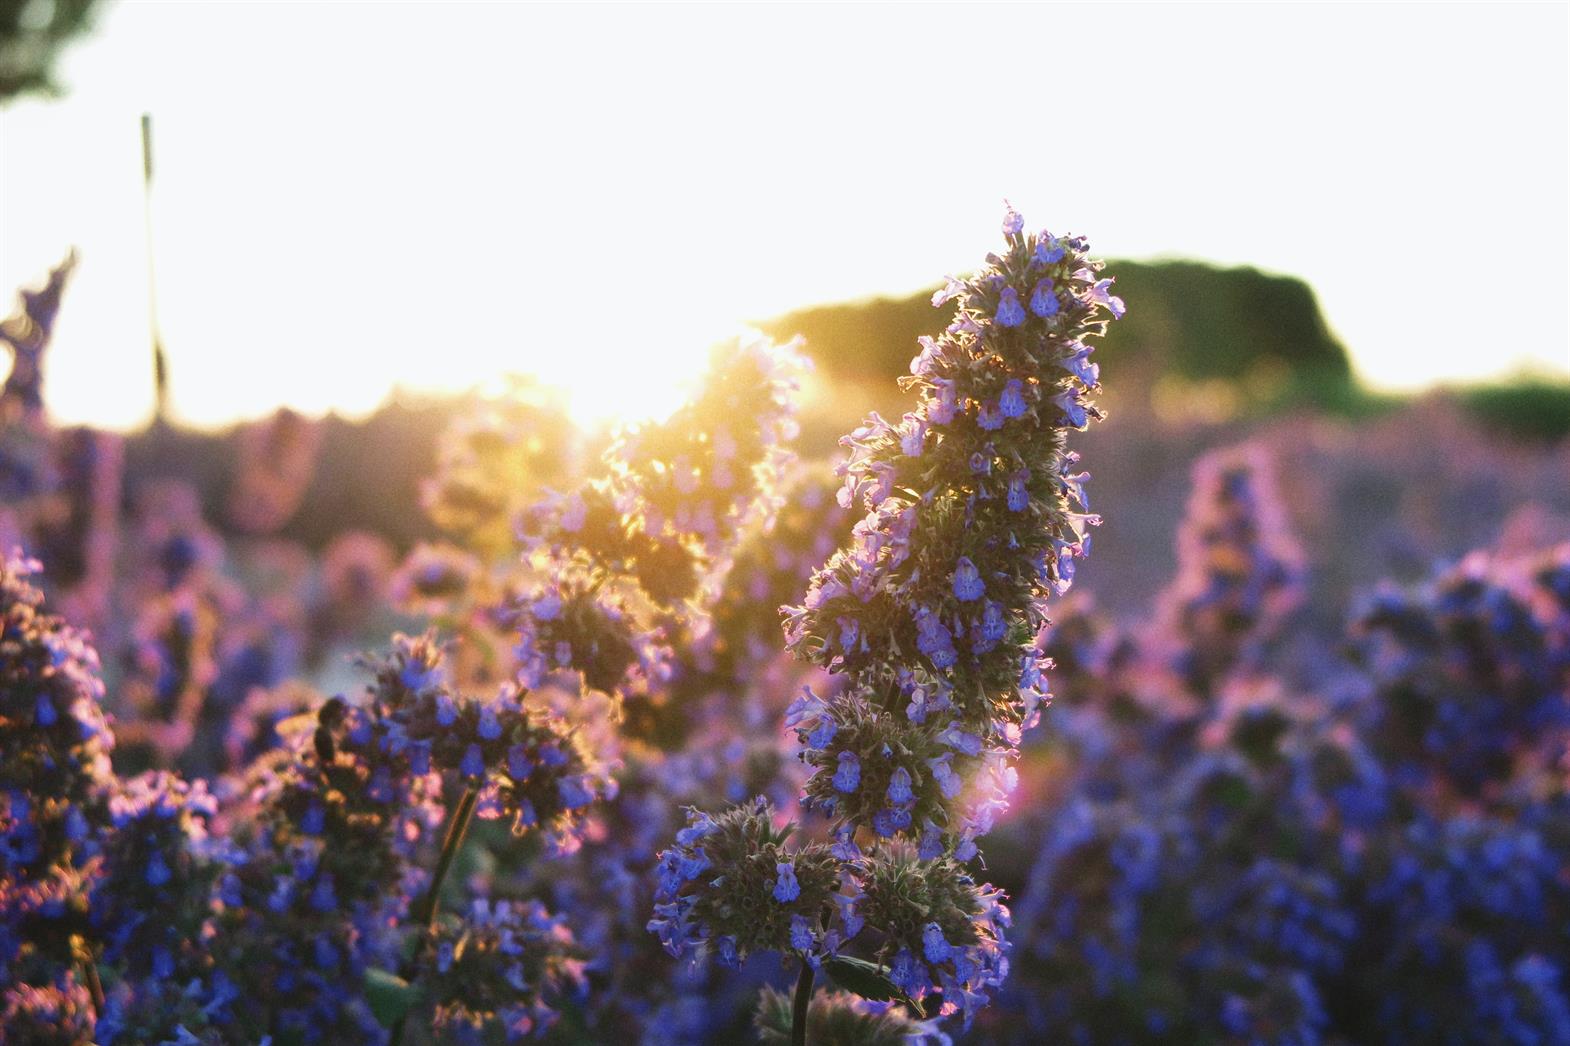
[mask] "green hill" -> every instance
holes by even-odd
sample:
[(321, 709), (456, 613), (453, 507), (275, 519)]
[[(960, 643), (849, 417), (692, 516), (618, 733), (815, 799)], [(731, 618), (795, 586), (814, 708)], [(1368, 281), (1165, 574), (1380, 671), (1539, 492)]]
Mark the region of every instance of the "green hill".
[[(1311, 289), (1299, 279), (1267, 274), (1251, 268), (1220, 268), (1196, 262), (1113, 262), (1106, 269), (1117, 278), (1117, 291), (1129, 304), (1129, 315), (1112, 325), (1096, 356), (1124, 391), (1152, 393), (1158, 381), (1242, 383), (1249, 402), (1262, 406), (1302, 403), (1335, 410), (1356, 397), (1348, 352), (1330, 333)], [(900, 299), (882, 298), (802, 309), (760, 325), (774, 337), (802, 334), (822, 374), (834, 381), (887, 380), (906, 371), (920, 335), (934, 333), (946, 325), (953, 311), (930, 307), (930, 291)]]

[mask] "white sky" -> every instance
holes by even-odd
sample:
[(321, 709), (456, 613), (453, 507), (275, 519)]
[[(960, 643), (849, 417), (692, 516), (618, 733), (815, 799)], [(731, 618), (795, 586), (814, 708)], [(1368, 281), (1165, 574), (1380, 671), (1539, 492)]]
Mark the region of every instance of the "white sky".
[(821, 301), (910, 291), (975, 263), (994, 246), (1004, 196), (1033, 224), (1087, 235), (1105, 257), (1183, 256), (1256, 266), (1307, 278), (1367, 380), (1394, 389), (1531, 370), (1570, 376), (1570, 82), (1568, 5), (816, 6), (556, 7), (443, 3), (181, 3), (140, 0), (104, 10), (97, 33), (65, 52), (63, 100), (21, 100), (0, 111), (0, 294), (38, 279), (74, 242), (84, 257), (61, 318), (49, 379), (52, 407), (61, 418), (127, 426), (151, 406), (138, 116), (154, 113), (160, 307), (178, 416), (207, 425), (287, 404), (310, 410), (372, 408), (394, 386), (458, 389), (507, 371), (535, 371), (567, 387), (580, 414), (659, 407), (701, 349), (738, 322)]

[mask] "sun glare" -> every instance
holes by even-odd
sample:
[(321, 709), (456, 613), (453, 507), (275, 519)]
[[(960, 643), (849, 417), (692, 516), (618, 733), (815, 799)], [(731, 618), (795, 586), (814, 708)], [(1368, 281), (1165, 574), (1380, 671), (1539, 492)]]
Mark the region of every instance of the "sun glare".
[(599, 428), (616, 422), (665, 419), (686, 402), (706, 368), (715, 338), (688, 337), (684, 331), (681, 337), (651, 338), (647, 333), (561, 350), (540, 359), (527, 377), (537, 381), (558, 398), (573, 421), (585, 429)]
[[(568, 7), (467, 5), (379, 5), (378, 48), (363, 49), (360, 6), (119, 4), (107, 8), (99, 31), (65, 54), (61, 100), (20, 99), (0, 112), (1, 287), (35, 285), (73, 244), (82, 254), (55, 337), (48, 400), (58, 419), (127, 429), (147, 420), (153, 402), (138, 118), (154, 114), (157, 300), (177, 421), (212, 428), (277, 408), (365, 414), (398, 387), (438, 394), (473, 388), (501, 373), (530, 373), (562, 389), (583, 421), (665, 414), (725, 328), (817, 303), (915, 291), (963, 260), (973, 232), (1007, 196), (1060, 231), (1102, 229), (1096, 248), (1111, 258), (1181, 254), (1299, 276), (1309, 281), (1364, 378), (1383, 388), (1495, 377), (1526, 366), (1565, 375), (1566, 247), (1542, 230), (1564, 227), (1564, 152), (1535, 145), (1535, 129), (1563, 122), (1562, 82), (1551, 79), (1531, 11), (1497, 4), (1489, 17), (1455, 8), (1431, 17), (1478, 75), (1459, 81), (1442, 47), (1402, 55), (1402, 74), (1445, 128), (1430, 135), (1411, 112), (1370, 107), (1361, 81), (1322, 78), (1317, 47), (1305, 42), (1299, 59), (1237, 50), (1223, 32), (1214, 41), (1257, 85), (1238, 92), (1227, 63), (1184, 56), (1171, 79), (1228, 106), (1208, 119), (1182, 95), (1149, 96), (1125, 70), (1173, 62), (1163, 18), (1208, 41), (1195, 12), (1093, 15), (1066, 7), (980, 9), (958, 21), (942, 8), (911, 8), (895, 26), (873, 7), (836, 12), (836, 33), (780, 10), (620, 9), (611, 23)], [(1052, 141), (1003, 124), (978, 126), (970, 99), (918, 71), (928, 50), (982, 56), (1000, 34), (1082, 40), (1086, 65), (1110, 71), (1097, 106), (1119, 121), (1092, 165), (1058, 165)], [(1447, 313), (1448, 250), (1458, 228), (1485, 230), (1495, 256), (1511, 258), (1512, 310), (1500, 316), (1487, 353)], [(1392, 59), (1375, 45), (1407, 18), (1393, 9), (1356, 16), (1381, 22), (1346, 35), (1335, 17), (1282, 16), (1309, 37), (1333, 39), (1367, 69)], [(946, 125), (1012, 145), (957, 168), (920, 159)], [(1149, 177), (1148, 157), (1178, 148), (1172, 134), (1208, 157), (1206, 166)], [(1321, 134), (1315, 168), (1285, 169), (1268, 158), (1294, 154), (1308, 118)], [(1379, 259), (1379, 294), (1370, 293), (1368, 272), (1326, 228), (1355, 229), (1360, 257)], [(407, 75), (449, 47), (466, 54), (447, 80)], [(1472, 196), (1461, 190), (1501, 170), (1518, 179), (1511, 192)], [(1215, 13), (1214, 20), (1240, 34), (1263, 14)], [(798, 54), (819, 54), (824, 76), (792, 76)], [(1033, 77), (1028, 65), (990, 70), (1003, 96), (1013, 76)], [(1548, 114), (1497, 99), (1547, 99)], [(1130, 33), (1092, 31), (1100, 17)], [(678, 50), (649, 50), (651, 32)], [(1242, 143), (1236, 125), (1264, 137)]]

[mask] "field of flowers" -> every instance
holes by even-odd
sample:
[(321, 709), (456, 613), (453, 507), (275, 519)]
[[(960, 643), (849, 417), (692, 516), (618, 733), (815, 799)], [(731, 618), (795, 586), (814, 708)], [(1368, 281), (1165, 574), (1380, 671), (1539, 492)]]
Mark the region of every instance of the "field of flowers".
[(409, 547), (360, 529), (314, 548), (280, 537), (317, 470), (320, 424), (284, 411), (241, 432), (221, 515), (180, 477), (130, 480), (120, 436), (50, 424), (42, 377), (52, 323), (68, 297), (70, 259), (0, 329), (14, 361), (1, 400), (0, 747), (0, 1044), (610, 1043), (1570, 1043), (1570, 446), (1508, 444), (1439, 402), (1356, 423), (1300, 415), (1195, 431), (1104, 410), (1094, 341), (1126, 308), (1083, 238), (1031, 231), (1012, 209), (985, 264), (935, 295), (955, 319), (913, 346), (902, 418), (867, 417), (825, 462), (795, 452), (805, 361), (800, 345), (747, 336), (716, 348), (701, 390), (670, 418), (586, 435), (547, 399), (521, 391), (456, 419), (415, 506), (445, 536)]

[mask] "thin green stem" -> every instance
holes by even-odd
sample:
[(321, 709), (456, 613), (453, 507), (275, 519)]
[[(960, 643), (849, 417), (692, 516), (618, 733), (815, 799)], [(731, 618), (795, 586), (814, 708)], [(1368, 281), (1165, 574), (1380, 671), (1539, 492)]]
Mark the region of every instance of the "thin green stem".
[[(449, 823), (429, 887), (412, 912), (415, 921), (423, 925), (425, 937), (406, 971), (406, 979), (412, 983), (416, 978), (420, 959), (434, 934), (442, 886), (462, 845), (477, 802), (477, 790), (468, 787), (461, 798)], [(398, 1020), (390, 1035), (390, 1046), (400, 1046), (404, 1036), (407, 1014)]]
[(807, 1020), (812, 996), (815, 973), (810, 963), (803, 957), (800, 973), (793, 998), (792, 1023), (792, 1046), (807, 1046)]
[(414, 913), (416, 921), (424, 924), (428, 931), (433, 930), (439, 906), (440, 891), (465, 837), (477, 802), (477, 791), (470, 787), (463, 794), (448, 827), (431, 881), (419, 907)]

